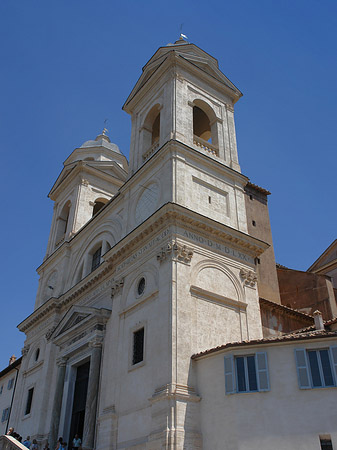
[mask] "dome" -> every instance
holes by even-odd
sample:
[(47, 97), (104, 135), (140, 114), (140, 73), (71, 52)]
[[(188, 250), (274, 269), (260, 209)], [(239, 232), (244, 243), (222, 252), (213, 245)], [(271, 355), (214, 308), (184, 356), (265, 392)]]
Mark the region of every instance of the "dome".
[(90, 140), (86, 141), (79, 147), (83, 149), (103, 147), (113, 151), (117, 153), (121, 154), (121, 152), (116, 144), (112, 143), (111, 142), (109, 138), (109, 137), (104, 134), (101, 134), (97, 136), (95, 140)]

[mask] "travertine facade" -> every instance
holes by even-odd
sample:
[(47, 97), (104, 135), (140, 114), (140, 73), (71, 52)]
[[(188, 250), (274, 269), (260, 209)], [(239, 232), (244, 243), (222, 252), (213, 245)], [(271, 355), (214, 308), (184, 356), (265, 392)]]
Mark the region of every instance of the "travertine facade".
[[(266, 264), (269, 275), (259, 274), (256, 268), (257, 261), (271, 245), (270, 231), (267, 226), (268, 244), (252, 233), (247, 222), (247, 177), (241, 174), (237, 152), (234, 119), (234, 105), (242, 94), (219, 70), (217, 61), (199, 48), (180, 39), (175, 44), (160, 48), (144, 67), (142, 75), (124, 105), (132, 120), (130, 164), (104, 133), (75, 150), (65, 162), (64, 168), (48, 196), (56, 203), (46, 257), (39, 269), (40, 281), (34, 312), (18, 326), (26, 335), (16, 403), (13, 408), (13, 422), (23, 435), (28, 433), (43, 443), (48, 439), (52, 448), (59, 435), (69, 440), (77, 433), (81, 435), (84, 449), (188, 449), (243, 448), (235, 436), (225, 445), (221, 429), (217, 438), (205, 424), (208, 400), (200, 394), (199, 371), (190, 356), (233, 341), (261, 340), (263, 336), (257, 282), (272, 299), (279, 302), (275, 266)], [(34, 389), (31, 412), (26, 415), (27, 392)], [(268, 261), (274, 261), (273, 253), (269, 251)]]

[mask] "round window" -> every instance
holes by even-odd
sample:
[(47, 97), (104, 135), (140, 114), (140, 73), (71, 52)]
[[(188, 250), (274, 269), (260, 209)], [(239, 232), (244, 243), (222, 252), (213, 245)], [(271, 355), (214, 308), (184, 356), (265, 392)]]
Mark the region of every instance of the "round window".
[(139, 280), (137, 290), (139, 296), (142, 295), (145, 289), (145, 278), (143, 277)]

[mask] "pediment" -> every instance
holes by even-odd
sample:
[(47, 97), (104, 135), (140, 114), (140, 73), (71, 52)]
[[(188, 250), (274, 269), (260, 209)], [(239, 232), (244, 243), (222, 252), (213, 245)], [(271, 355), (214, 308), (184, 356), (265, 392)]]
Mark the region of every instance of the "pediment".
[(66, 323), (63, 327), (59, 332), (58, 335), (60, 335), (67, 331), (89, 316), (89, 314), (83, 314), (76, 312), (73, 313), (73, 314)]
[(73, 180), (76, 175), (82, 172), (86, 172), (91, 171), (91, 173), (100, 178), (105, 175), (107, 175), (123, 182), (127, 179), (127, 173), (120, 165), (113, 161), (90, 161), (90, 163), (81, 161), (76, 161), (63, 168), (61, 172), (53, 186), (48, 195), (54, 201), (54, 193), (64, 182), (67, 178), (67, 182)]
[(234, 92), (236, 96), (240, 97), (243, 95), (230, 80), (219, 70), (217, 60), (195, 45), (186, 43), (187, 44), (173, 45), (169, 45), (165, 47), (161, 47), (157, 51), (143, 68), (143, 72), (127, 99), (122, 109), (126, 109), (126, 106), (136, 94), (146, 83), (169, 56), (173, 54), (177, 57), (179, 57), (197, 67), (225, 85)]
[(73, 332), (81, 330), (89, 326), (93, 323), (106, 323), (112, 311), (103, 308), (99, 308), (80, 306), (72, 306), (68, 311), (63, 317), (58, 324), (50, 337), (54, 340), (61, 340), (68, 335), (74, 334)]
[(326, 265), (337, 260), (337, 239), (332, 242), (332, 243), (320, 256), (310, 267), (307, 271), (310, 272), (314, 272), (320, 269), (321, 267)]

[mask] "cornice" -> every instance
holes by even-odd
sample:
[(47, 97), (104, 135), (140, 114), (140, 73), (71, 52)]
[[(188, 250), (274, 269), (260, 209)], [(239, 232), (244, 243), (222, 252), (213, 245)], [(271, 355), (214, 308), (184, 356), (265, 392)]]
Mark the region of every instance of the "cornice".
[[(144, 172), (152, 170), (152, 164), (158, 161), (162, 165), (162, 159), (167, 153), (181, 151), (186, 153), (194, 160), (202, 159), (205, 166), (211, 167), (219, 172), (222, 171), (222, 177), (225, 170), (227, 176), (231, 179), (242, 182), (242, 189), (249, 181), (248, 177), (225, 164), (225, 162), (215, 157), (211, 157), (197, 149), (175, 139), (172, 139), (166, 142), (153, 153), (122, 186), (119, 191), (122, 193), (135, 183), (137, 183), (139, 177), (144, 176)], [(171, 157), (178, 158), (182, 156), (178, 154), (176, 154)]]
[[(164, 59), (158, 66), (153, 69), (153, 74), (152, 72), (146, 80), (147, 73), (143, 72), (137, 81), (134, 87), (122, 108), (122, 109), (131, 114), (137, 103), (144, 97), (148, 91), (152, 89), (159, 79), (170, 66), (179, 66), (184, 68), (188, 72), (207, 82), (207, 84), (219, 91), (224, 93), (232, 99), (235, 104), (243, 94), (239, 91), (231, 81), (217, 68), (222, 75), (234, 88), (231, 87), (200, 67), (185, 57), (178, 51), (172, 47), (172, 50), (163, 55)], [(148, 67), (150, 72), (152, 67)]]
[[(78, 174), (83, 173), (90, 174), (96, 176), (105, 181), (110, 182), (114, 181), (114, 184), (119, 187), (123, 185), (125, 181), (121, 180), (118, 178), (90, 165), (85, 162), (81, 161), (77, 161), (73, 163), (70, 163), (75, 165), (63, 179), (59, 179), (66, 167), (62, 169), (61, 173), (48, 195), (50, 199), (55, 201), (61, 190), (63, 190), (67, 188), (75, 178)], [(113, 163), (111, 163), (111, 167), (115, 167)]]
[(186, 225), (216, 238), (235, 245), (236, 246), (244, 249), (255, 256), (257, 256), (264, 252), (270, 245), (262, 241), (214, 220), (174, 203), (166, 203), (142, 224), (131, 232), (105, 254), (105, 260), (118, 265), (121, 260), (129, 255), (138, 243), (150, 235), (164, 226), (167, 227), (171, 225)]
[(244, 249), (254, 257), (258, 256), (268, 248), (269, 244), (223, 224), (179, 205), (172, 203), (166, 203), (144, 222), (123, 238), (104, 255), (104, 262), (92, 273), (68, 291), (58, 298), (52, 298), (42, 305), (25, 320), (18, 325), (19, 330), (24, 332), (30, 328), (35, 323), (52, 311), (59, 311), (68, 305), (72, 304), (85, 292), (92, 288), (105, 277), (113, 272), (118, 264), (129, 256), (136, 248), (138, 244), (144, 241), (151, 235), (170, 225), (176, 225), (187, 226), (191, 229), (196, 230), (210, 237), (227, 242), (240, 249)]

